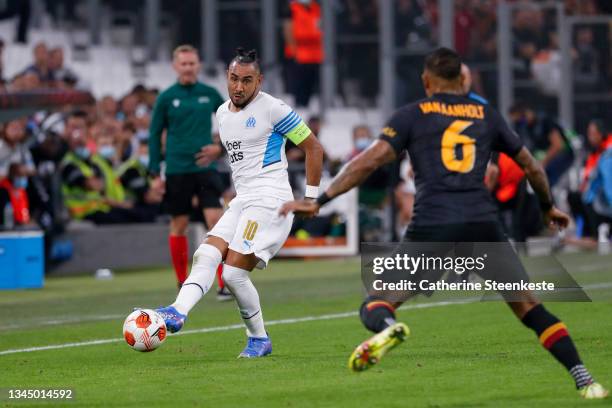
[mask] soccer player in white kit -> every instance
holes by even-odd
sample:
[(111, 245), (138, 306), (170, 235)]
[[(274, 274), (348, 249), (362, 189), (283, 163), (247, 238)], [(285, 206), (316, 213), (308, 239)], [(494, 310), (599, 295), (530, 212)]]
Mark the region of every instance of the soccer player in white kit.
[(316, 199), (322, 170), (323, 150), (319, 142), (299, 116), (284, 102), (261, 91), (263, 77), (255, 51), (245, 52), (238, 48), (237, 55), (228, 66), (227, 77), (230, 99), (218, 108), (216, 115), (219, 125), (221, 145), (206, 145), (198, 155), (198, 163), (204, 165), (220, 156), (223, 148), (226, 150), (237, 195), (216, 225), (208, 232), (206, 240), (194, 253), (191, 273), (184, 283), (174, 303), (167, 307), (157, 309), (164, 319), (168, 330), (175, 332), (181, 329), (189, 312), (212, 286), (218, 264), (224, 260), (223, 279), (237, 301), (240, 313), (245, 325), (248, 338), (247, 346), (238, 357), (261, 357), (271, 353), (272, 345), (265, 328), (258, 293), (249, 277), (249, 272), (256, 268), (263, 269), (284, 243), (291, 229), (293, 216), (280, 216), (279, 210), (283, 204), (294, 199), (288, 179), (287, 162), (284, 146), (287, 138), (304, 150), (306, 157), (306, 198)]

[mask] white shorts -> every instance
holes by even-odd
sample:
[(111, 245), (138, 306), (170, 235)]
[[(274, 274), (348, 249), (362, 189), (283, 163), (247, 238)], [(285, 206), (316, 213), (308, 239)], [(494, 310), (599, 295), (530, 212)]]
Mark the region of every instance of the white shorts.
[(229, 204), (228, 208), (214, 227), (206, 235), (219, 237), (229, 244), (229, 249), (242, 254), (255, 254), (259, 261), (256, 267), (263, 270), (269, 261), (280, 249), (285, 242), (291, 229), (294, 216), (290, 214), (285, 217), (278, 215), (279, 208), (287, 201), (277, 198), (243, 199), (236, 197)]

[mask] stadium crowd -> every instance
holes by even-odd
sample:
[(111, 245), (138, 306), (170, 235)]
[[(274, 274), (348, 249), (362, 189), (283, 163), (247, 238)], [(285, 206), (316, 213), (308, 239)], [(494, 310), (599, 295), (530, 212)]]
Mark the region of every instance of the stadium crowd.
[[(93, 104), (56, 112), (43, 111), (4, 123), (0, 131), (0, 223), (5, 229), (38, 224), (50, 237), (61, 231), (69, 220), (84, 220), (99, 224), (156, 221), (163, 213), (164, 186), (148, 174), (148, 139), (151, 114), (159, 91), (138, 85), (120, 99), (105, 95)], [(535, 81), (544, 96), (542, 100), (517, 92), (517, 96), (531, 103), (516, 103), (508, 113), (515, 129), (545, 167), (560, 204), (570, 208), (575, 219), (576, 237), (587, 243), (609, 238), (609, 226), (612, 222), (612, 135), (606, 118), (590, 117), (578, 122), (578, 129), (565, 129), (555, 118), (550, 105), (546, 103), (546, 94), (559, 85), (546, 82), (552, 77), (542, 61), (550, 61), (557, 40), (552, 29), (542, 23), (549, 20), (536, 8), (515, 13), (513, 22), (515, 58), (523, 63), (515, 66), (518, 79), (523, 75)], [(455, 47), (473, 69), (473, 90), (495, 103), (495, 72), (480, 68), (495, 61), (496, 43), (495, 1), (465, 0), (456, 2)], [(380, 239), (385, 209), (394, 208), (398, 231), (405, 227), (410, 219), (415, 190), (411, 180), (409, 164), (400, 167), (384, 169), (369, 178), (359, 193), (362, 239)], [(540, 232), (539, 210), (523, 175), (507, 156), (494, 157), (486, 183), (501, 209), (509, 234), (519, 242)], [(45, 43), (34, 44), (32, 63), (11, 79), (2, 77), (2, 42), (0, 42), (0, 93), (26, 92), (45, 88), (70, 89), (79, 88), (79, 77), (65, 64), (62, 46), (51, 48)], [(609, 32), (583, 26), (576, 32), (574, 80), (583, 89), (598, 89), (611, 83), (610, 56), (593, 45)], [(435, 1), (399, 0), (397, 45), (435, 44), (437, 13)], [(373, 100), (377, 92), (376, 65), (355, 63), (378, 51), (376, 43), (364, 48), (340, 46), (339, 77), (355, 82), (361, 96)], [(346, 15), (339, 27), (341, 33), (358, 35), (376, 32), (375, 16), (376, 10), (367, 1), (347, 0), (339, 13)], [(419, 70), (409, 56), (399, 62), (403, 68), (399, 72), (403, 82), (413, 84), (401, 100), (406, 101), (420, 97)], [(609, 12), (605, 2), (595, 0), (577, 1), (566, 0), (565, 6), (569, 14), (591, 14)], [(369, 124), (361, 124), (353, 129), (354, 155), (365, 149), (375, 136)], [(287, 146), (288, 160), (299, 167), (304, 157), (298, 149)], [(312, 88), (291, 90), (307, 105)], [(284, 49), (287, 63), (300, 64), (289, 48)], [(312, 130), (320, 128), (321, 120), (315, 116), (308, 122)], [(294, 69), (291, 75), (312, 75), (312, 69)], [(327, 160), (332, 175), (341, 163)], [(231, 198), (231, 185), (226, 178), (227, 199)], [(286, 19), (292, 18), (290, 9), (283, 14)], [(313, 227), (314, 234), (322, 229)]]

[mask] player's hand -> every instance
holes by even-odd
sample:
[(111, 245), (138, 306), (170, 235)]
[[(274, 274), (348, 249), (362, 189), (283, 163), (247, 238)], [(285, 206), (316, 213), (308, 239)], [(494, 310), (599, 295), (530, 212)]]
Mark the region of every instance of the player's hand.
[(209, 165), (220, 157), (222, 153), (222, 147), (218, 144), (210, 144), (202, 147), (200, 151), (195, 156), (196, 160), (196, 164), (199, 166), (204, 167)]
[(152, 178), (150, 182), (150, 189), (153, 189), (159, 191), (163, 194), (165, 191), (165, 181), (159, 176), (155, 176), (157, 177)]
[(556, 227), (562, 229), (566, 228), (568, 226), (570, 219), (568, 215), (553, 206), (550, 210), (544, 213), (544, 224), (550, 228), (554, 228)]
[(279, 211), (279, 215), (285, 216), (291, 212), (301, 217), (307, 218), (311, 218), (317, 215), (319, 211), (320, 207), (318, 203), (314, 200), (308, 199), (303, 200), (291, 201), (284, 204)]

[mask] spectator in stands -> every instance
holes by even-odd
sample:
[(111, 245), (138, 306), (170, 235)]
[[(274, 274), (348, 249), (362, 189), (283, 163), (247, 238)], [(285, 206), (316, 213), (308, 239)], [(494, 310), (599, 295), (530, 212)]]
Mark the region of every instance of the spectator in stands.
[(54, 86), (72, 88), (78, 84), (78, 77), (71, 69), (64, 67), (64, 52), (62, 47), (55, 47), (49, 51), (49, 60), (48, 65), (51, 78), (54, 84)]
[(107, 96), (102, 97), (98, 103), (98, 115), (100, 119), (112, 118), (113, 119), (118, 119), (118, 104), (116, 100), (110, 95), (105, 95)]
[(155, 88), (149, 88), (146, 93), (144, 98), (144, 102), (147, 106), (148, 107), (150, 112), (152, 112), (158, 95), (159, 95), (159, 89)]
[(589, 122), (587, 129), (587, 134), (588, 148), (590, 152), (585, 162), (582, 173), (583, 179), (581, 186), (581, 191), (585, 191), (590, 177), (593, 170), (596, 166), (602, 153), (608, 149), (612, 148), (612, 133), (608, 133), (608, 135), (603, 121), (599, 119), (594, 119)]
[(49, 54), (47, 46), (45, 42), (39, 42), (34, 46), (33, 51), (34, 63), (23, 70), (23, 74), (27, 74), (31, 73), (35, 74), (43, 85), (47, 85), (47, 83), (53, 79), (49, 66)]
[(101, 156), (93, 153), (87, 145), (86, 134), (77, 131), (69, 134), (67, 142), (70, 148), (61, 162), (62, 190), (65, 204), (73, 218), (79, 220), (88, 220), (98, 224), (104, 224), (121, 223), (138, 221), (137, 214), (130, 210), (129, 206), (124, 200), (124, 193), (123, 188), (110, 167)]
[[(360, 186), (359, 193), (359, 203), (375, 207), (380, 207), (383, 203), (387, 195), (387, 189), (390, 176), (388, 168), (384, 167), (371, 174), (365, 182)], [(371, 130), (368, 126), (362, 124), (354, 127), (352, 132), (353, 146), (353, 151), (348, 155), (347, 161), (358, 155), (368, 147), (374, 140)]]
[[(139, 139), (136, 138), (136, 130), (132, 122), (123, 122), (122, 129), (118, 136), (116, 143), (117, 150), (119, 162), (125, 162), (129, 160), (134, 155), (137, 150)], [(148, 132), (146, 137), (141, 140), (148, 140)]]
[(134, 87), (130, 93), (136, 97), (137, 101), (137, 111), (140, 110), (146, 112), (150, 111), (150, 108), (147, 103), (148, 99), (148, 91), (144, 85), (139, 84)]
[(140, 105), (137, 109), (136, 114), (132, 122), (135, 128), (135, 134), (136, 138), (140, 140), (144, 139), (148, 139), (149, 135), (149, 129), (151, 117), (149, 113), (144, 110), (144, 106)]
[(511, 107), (510, 112), (510, 117), (515, 130), (523, 139), (526, 145), (540, 162), (546, 171), (551, 186), (555, 185), (572, 164), (574, 156), (568, 137), (564, 129), (561, 125), (544, 113), (536, 113), (533, 109), (522, 103), (518, 102)]
[(318, 83), (320, 65), (323, 60), (323, 48), (321, 24), (321, 11), (318, 2), (314, 0), (292, 0), (284, 14), (283, 29), (285, 44), (285, 56), (291, 63), (290, 73), (288, 78), (290, 91), (295, 99), (296, 107), (307, 107)]
[(588, 27), (582, 27), (577, 30), (575, 51), (577, 51), (573, 62), (574, 76), (574, 81), (583, 91), (590, 90), (595, 90), (600, 80), (600, 53), (594, 45), (594, 37), (593, 30)]
[[(383, 217), (380, 211), (385, 205), (391, 177), (391, 170), (390, 166), (383, 166), (372, 173), (361, 185), (358, 192), (359, 212), (360, 233), (362, 241), (376, 241), (382, 239), (381, 235), (383, 224)], [(366, 149), (374, 140), (371, 130), (367, 125), (358, 125), (353, 128), (353, 149), (346, 160), (350, 160)]]
[(9, 86), (9, 90), (13, 92), (19, 92), (35, 90), (45, 86), (41, 81), (37, 73), (31, 71), (27, 71), (29, 72), (24, 72), (14, 77), (11, 82)]
[(118, 166), (119, 160), (118, 150), (116, 146), (116, 140), (112, 131), (110, 127), (105, 127), (98, 137), (96, 138), (97, 150), (97, 154), (103, 158), (112, 169)]
[(25, 143), (26, 138), (25, 119), (17, 119), (9, 122), (5, 125), (0, 140), (0, 178), (4, 178), (8, 177), (9, 169), (12, 164), (17, 164), (22, 166), (28, 177), (34, 175), (35, 169), (31, 153)]
[[(600, 192), (604, 184), (600, 182), (592, 182), (599, 177), (602, 181), (605, 176), (605, 166), (600, 169), (601, 174), (596, 174), (600, 159), (604, 153), (612, 148), (612, 134), (606, 135), (606, 131), (603, 120), (595, 119), (589, 122), (587, 129), (587, 146), (589, 153), (584, 163), (581, 173), (581, 182), (579, 192), (570, 192), (568, 199), (572, 213), (576, 221), (576, 236), (583, 239), (579, 243), (589, 244), (594, 243), (597, 238), (598, 232), (598, 227), (601, 221), (592, 207), (593, 201)], [(602, 200), (600, 196), (600, 205)]]
[(6, 229), (10, 229), (16, 225), (26, 225), (31, 223), (29, 202), (27, 194), (29, 171), (25, 166), (19, 163), (12, 163), (9, 167), (7, 176), (0, 178), (0, 207), (1, 211), (0, 216), (1, 226)]
[(603, 241), (608, 242), (610, 235), (610, 228), (612, 225), (612, 135), (608, 135), (604, 140), (605, 131), (601, 123), (591, 122), (589, 140), (592, 147), (597, 141), (601, 141), (597, 149), (600, 153), (595, 166), (590, 172), (589, 176), (588, 185), (584, 195), (584, 201), (587, 207), (587, 221), (589, 224), (589, 229), (593, 234), (597, 234), (598, 241)]
[[(25, 119), (19, 119), (8, 122), (4, 127), (0, 141), (0, 211), (2, 211), (2, 225), (8, 226), (17, 224), (21, 225), (30, 224), (29, 204), (26, 191), (30, 177), (34, 176), (35, 172), (35, 168), (31, 154), (25, 143), (26, 136), (25, 125)], [(6, 205), (10, 205), (13, 216), (13, 220), (4, 220), (4, 210)]]
[(121, 100), (120, 105), (119, 119), (121, 120), (130, 121), (134, 119), (136, 115), (139, 102), (138, 97), (133, 93), (128, 94)]
[(149, 159), (148, 146), (148, 140), (143, 140), (138, 143), (138, 148), (135, 155), (119, 167), (117, 174), (121, 182), (125, 189), (128, 200), (134, 203), (134, 209), (141, 214), (143, 221), (149, 222), (153, 222), (160, 211), (160, 207), (163, 197), (165, 191), (164, 186), (160, 179), (155, 179), (150, 176), (148, 170)]

